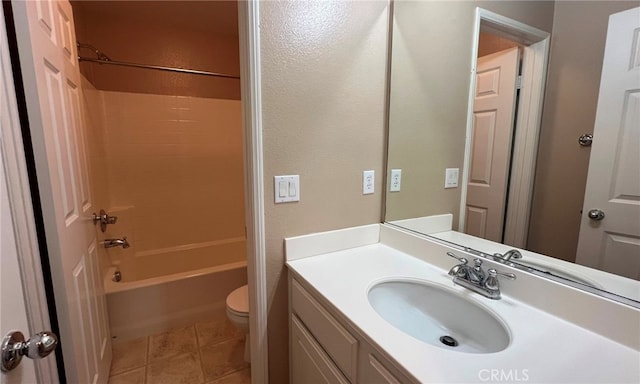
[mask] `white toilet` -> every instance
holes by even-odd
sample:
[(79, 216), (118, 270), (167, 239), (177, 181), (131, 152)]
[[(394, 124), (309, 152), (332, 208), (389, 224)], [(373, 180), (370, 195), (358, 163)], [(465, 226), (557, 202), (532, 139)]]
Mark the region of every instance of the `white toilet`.
[(249, 319), (248, 284), (234, 290), (227, 296), (226, 303), (226, 312), (229, 319), (235, 326), (246, 334), (245, 341), (245, 345), (244, 358), (247, 363), (250, 363)]

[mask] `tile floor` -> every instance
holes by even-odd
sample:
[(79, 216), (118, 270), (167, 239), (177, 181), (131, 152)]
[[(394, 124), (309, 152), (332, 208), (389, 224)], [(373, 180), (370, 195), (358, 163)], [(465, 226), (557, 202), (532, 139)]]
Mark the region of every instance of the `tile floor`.
[(248, 364), (244, 362), (244, 336), (230, 323), (224, 313), (208, 322), (198, 323), (188, 327), (176, 329), (163, 333), (133, 340), (113, 343), (113, 357), (110, 374), (109, 384), (178, 384), (182, 383), (195, 384), (250, 384), (250, 369)]

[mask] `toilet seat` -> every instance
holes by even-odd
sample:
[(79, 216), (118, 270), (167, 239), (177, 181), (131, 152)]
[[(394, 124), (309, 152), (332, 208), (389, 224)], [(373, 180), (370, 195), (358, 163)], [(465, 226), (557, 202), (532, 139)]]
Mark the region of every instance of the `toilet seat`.
[(245, 285), (241, 287), (236, 289), (230, 293), (227, 297), (226, 302), (227, 310), (231, 313), (237, 316), (244, 317), (248, 317), (249, 313), (248, 286), (249, 285)]

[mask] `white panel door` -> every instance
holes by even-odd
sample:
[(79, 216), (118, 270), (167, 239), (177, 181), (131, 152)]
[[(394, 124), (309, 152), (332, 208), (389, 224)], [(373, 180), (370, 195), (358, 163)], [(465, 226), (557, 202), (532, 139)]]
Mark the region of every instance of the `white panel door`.
[[(8, 193), (4, 169), (4, 153), (0, 153), (0, 331), (2, 339), (7, 332), (16, 330), (24, 333), (29, 331), (27, 320), (26, 308), (18, 259), (16, 242), (14, 236), (14, 230), (8, 198)], [(0, 373), (0, 384), (24, 384), (37, 382), (34, 362), (29, 359), (23, 359), (20, 365), (12, 371), (5, 373)], [(4, 148), (4, 143), (0, 143), (0, 149)]]
[[(1, 129), (0, 134), (0, 337), (4, 337), (7, 332), (16, 330), (24, 333), (29, 331), (24, 292), (19, 264), (17, 246), (10, 203), (8, 193), (8, 182), (5, 176), (5, 158), (9, 158), (4, 148), (13, 144), (5, 135), (5, 129)], [(12, 72), (6, 61), (5, 52), (7, 41), (4, 22), (4, 12), (0, 9), (0, 32), (2, 48), (1, 68), (3, 72), (0, 77), (0, 120), (2, 125), (10, 125), (8, 93), (11, 86), (5, 80), (6, 76)], [(30, 361), (23, 361), (19, 366), (9, 373), (0, 373), (0, 384), (10, 384), (34, 383), (38, 380), (33, 362), (28, 359), (22, 359)]]
[[(576, 261), (581, 264), (640, 280), (640, 7), (629, 10), (611, 15), (609, 21), (594, 130), (594, 139), (591, 151)], [(589, 212), (595, 209), (603, 210), (605, 217), (600, 220), (589, 219)]]
[[(39, 332), (51, 329), (38, 247), (36, 238), (34, 217), (18, 112), (12, 68), (5, 25), (4, 9), (0, 9), (0, 329), (2, 337), (13, 331), (21, 332), (23, 336), (29, 338)], [(25, 359), (10, 371), (0, 374), (0, 384), (11, 384), (58, 383), (58, 377), (55, 356), (51, 355), (45, 359), (37, 360)]]
[(476, 90), (474, 104), (473, 126), (469, 180), (467, 190), (465, 233), (494, 241), (501, 242), (503, 229), (514, 119), (516, 89), (519, 61), (519, 48), (513, 48), (478, 58), (476, 77)]
[(31, 132), (36, 160), (36, 166), (55, 295), (67, 381), (74, 383), (106, 383), (111, 359), (111, 351), (106, 312), (106, 306), (97, 257), (97, 239), (91, 216), (93, 209), (90, 197), (83, 136), (80, 81), (72, 9), (69, 1), (14, 1), (13, 5)]

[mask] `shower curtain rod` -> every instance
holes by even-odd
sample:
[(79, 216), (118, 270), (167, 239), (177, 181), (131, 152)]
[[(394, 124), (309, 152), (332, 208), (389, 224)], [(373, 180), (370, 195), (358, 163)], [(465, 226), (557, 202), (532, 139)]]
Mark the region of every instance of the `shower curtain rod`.
[(121, 66), (140, 68), (157, 70), (192, 74), (210, 76), (237, 79), (241, 78), (238, 76), (221, 73), (189, 69), (172, 67), (159, 66), (117, 61), (110, 60), (98, 58), (91, 58), (79, 56), (79, 61), (84, 61), (97, 63), (102, 64), (107, 64)]

